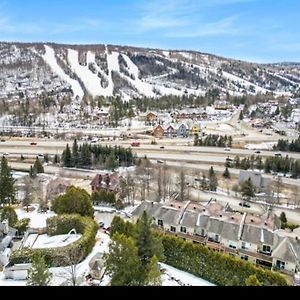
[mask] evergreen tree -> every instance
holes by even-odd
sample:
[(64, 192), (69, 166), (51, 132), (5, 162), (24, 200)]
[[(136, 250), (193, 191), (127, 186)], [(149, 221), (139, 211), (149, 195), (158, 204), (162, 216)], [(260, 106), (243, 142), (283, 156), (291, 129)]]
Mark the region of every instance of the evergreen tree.
[(228, 169), (229, 168), (226, 168), (223, 174), (223, 177), (226, 179), (230, 179), (230, 173)]
[(252, 182), (251, 178), (249, 178), (249, 179), (243, 182), (241, 186), (241, 192), (243, 197), (245, 197), (249, 198), (254, 197), (255, 193), (255, 188)]
[(240, 121), (244, 119), (244, 116), (243, 111), (241, 111), (239, 117), (239, 119)]
[(14, 227), (18, 220), (18, 218), (14, 208), (10, 206), (6, 206), (2, 209), (1, 214), (1, 221), (7, 220), (9, 226)]
[(77, 167), (76, 166), (78, 165), (79, 159), (79, 151), (77, 141), (77, 139), (75, 139), (73, 143), (72, 150), (73, 162), (73, 166)]
[(55, 154), (53, 161), (54, 164), (59, 164), (60, 162), (60, 158), (58, 154)]
[(148, 286), (160, 286), (162, 285), (161, 272), (159, 266), (157, 257), (154, 255), (151, 259), (149, 269), (149, 271), (147, 275), (147, 279), (146, 281)]
[(112, 152), (106, 159), (105, 163), (105, 167), (108, 169), (113, 171), (118, 165), (115, 155)]
[(211, 167), (209, 171), (209, 190), (212, 191), (216, 191), (218, 186), (218, 182), (217, 177), (212, 166)]
[(28, 278), (27, 285), (34, 286), (47, 286), (49, 283), (51, 279), (52, 275), (49, 270), (45, 262), (45, 258), (40, 254), (42, 253), (36, 252), (33, 257), (32, 259), (32, 263), (31, 267), (28, 272)]
[(41, 162), (38, 157), (37, 157), (33, 167), (33, 170), (35, 173), (36, 174), (44, 173), (44, 168)]
[(282, 227), (285, 227), (287, 223), (287, 220), (285, 212), (282, 212), (280, 215), (280, 220), (282, 224)]
[(112, 238), (112, 241), (109, 246), (109, 253), (104, 255), (106, 272), (111, 278), (111, 286), (132, 286), (141, 285), (141, 272), (142, 268), (140, 260), (138, 254), (138, 250), (134, 242), (133, 238), (127, 237), (123, 234), (115, 233)]
[(79, 214), (83, 216), (89, 216), (93, 217), (94, 211), (90, 195), (88, 194), (86, 190), (72, 186), (70, 186), (64, 195), (61, 195), (52, 201), (52, 210), (58, 214)]
[(70, 167), (74, 166), (72, 164), (72, 155), (69, 147), (69, 143), (68, 145), (67, 143), (65, 151), (63, 153), (63, 165), (66, 167)]
[(15, 184), (15, 180), (12, 175), (10, 167), (8, 165), (7, 159), (3, 156), (1, 160), (0, 181), (0, 204), (5, 205), (14, 203), (15, 199), (15, 194), (16, 192), (14, 184)]
[(204, 173), (201, 181), (201, 190), (206, 191), (208, 190), (208, 185), (206, 175), (205, 177)]

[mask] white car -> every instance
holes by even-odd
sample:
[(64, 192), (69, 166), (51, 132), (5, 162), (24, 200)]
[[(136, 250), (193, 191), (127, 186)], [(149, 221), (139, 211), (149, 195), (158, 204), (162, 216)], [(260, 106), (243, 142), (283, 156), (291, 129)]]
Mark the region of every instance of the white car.
[(228, 147), (227, 147), (223, 149), (225, 150), (223, 151), (230, 151), (232, 149)]

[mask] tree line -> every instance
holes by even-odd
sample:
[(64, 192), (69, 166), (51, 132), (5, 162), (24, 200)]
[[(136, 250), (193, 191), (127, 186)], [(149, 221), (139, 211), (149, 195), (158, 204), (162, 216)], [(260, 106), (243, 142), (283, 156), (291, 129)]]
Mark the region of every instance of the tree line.
[(294, 140), (290, 142), (287, 140), (282, 139), (278, 140), (278, 141), (277, 145), (274, 146), (274, 150), (276, 150), (288, 152), (300, 152), (300, 137), (299, 135), (298, 139)]
[(266, 173), (270, 173), (274, 172), (276, 173), (291, 174), (291, 178), (298, 178), (300, 175), (300, 160), (296, 160), (288, 156), (284, 157), (268, 157), (264, 160), (259, 156), (254, 156), (246, 157), (242, 159), (238, 155), (232, 160), (227, 158), (225, 163), (225, 167), (246, 170), (253, 169), (251, 170), (257, 169), (261, 171), (262, 169)]
[(62, 163), (64, 167), (87, 168), (99, 167), (103, 167), (112, 170), (120, 166), (128, 167), (134, 165), (136, 159), (130, 148), (124, 148), (119, 146), (111, 147), (112, 146), (93, 145), (86, 143), (79, 146), (75, 138), (71, 149), (68, 143), (65, 149), (62, 154)]
[(194, 144), (194, 146), (201, 146), (220, 147), (231, 147), (233, 141), (232, 136), (228, 136), (226, 135), (224, 136), (212, 134), (208, 134), (205, 138), (202, 138), (197, 135), (195, 135)]

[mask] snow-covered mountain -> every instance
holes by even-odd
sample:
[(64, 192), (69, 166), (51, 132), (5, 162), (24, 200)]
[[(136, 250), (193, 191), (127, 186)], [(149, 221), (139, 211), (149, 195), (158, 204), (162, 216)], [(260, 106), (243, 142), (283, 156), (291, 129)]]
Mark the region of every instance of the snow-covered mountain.
[(120, 95), (126, 100), (132, 97), (146, 96), (155, 97), (166, 94), (181, 95), (187, 94), (204, 95), (209, 89), (218, 88), (221, 92), (239, 95), (246, 93), (250, 94), (272, 92), (278, 95), (299, 91), (300, 83), (300, 65), (291, 63), (273, 64), (265, 65), (245, 62), (192, 51), (178, 51), (107, 45), (68, 45), (32, 43), (0, 43), (0, 99), (8, 99), (12, 100), (26, 97), (32, 98), (44, 92), (49, 92), (60, 95), (69, 94), (80, 99), (85, 95), (98, 96), (107, 96)]

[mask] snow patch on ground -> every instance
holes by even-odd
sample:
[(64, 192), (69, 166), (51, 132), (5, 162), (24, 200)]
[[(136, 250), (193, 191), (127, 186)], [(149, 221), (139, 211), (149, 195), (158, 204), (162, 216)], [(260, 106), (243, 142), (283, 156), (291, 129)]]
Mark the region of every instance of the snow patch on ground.
[(37, 212), (38, 208), (38, 205), (33, 205), (34, 209), (35, 207), (34, 211), (26, 213), (26, 209), (16, 209), (16, 214), (17, 212), (18, 219), (28, 218), (31, 220), (30, 223), (30, 227), (38, 229), (39, 228), (45, 228), (46, 226), (46, 221), (47, 219), (56, 215), (54, 212), (43, 213), (39, 213)]
[(161, 267), (166, 270), (165, 275), (164, 274), (162, 278), (163, 280), (163, 286), (172, 286), (176, 285), (181, 286), (185, 285), (194, 286), (214, 286), (214, 284), (195, 276), (189, 273), (182, 271), (163, 263), (159, 263)]
[(81, 98), (85, 95), (79, 83), (75, 80), (69, 77), (58, 64), (56, 59), (54, 50), (50, 47), (48, 45), (44, 45), (46, 51), (44, 55), (42, 56), (46, 63), (51, 67), (52, 71), (65, 81), (70, 84), (74, 94), (74, 97), (79, 96), (77, 97)]

